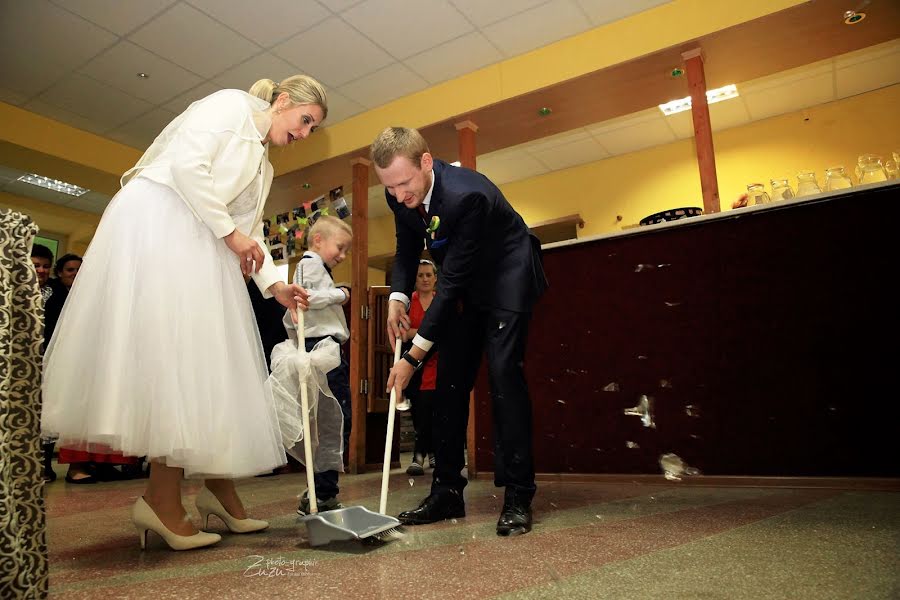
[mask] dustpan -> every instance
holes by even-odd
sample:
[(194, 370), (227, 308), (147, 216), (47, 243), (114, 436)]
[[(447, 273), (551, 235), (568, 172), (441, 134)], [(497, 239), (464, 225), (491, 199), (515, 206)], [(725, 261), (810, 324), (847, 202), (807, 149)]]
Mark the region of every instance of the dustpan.
[[(305, 463), (309, 494), (310, 514), (300, 517), (299, 522), (306, 524), (310, 546), (316, 547), (333, 542), (355, 540), (384, 539), (380, 536), (399, 526), (399, 519), (375, 512), (360, 506), (345, 507), (318, 514), (314, 476), (314, 466), (312, 456), (308, 390), (306, 381), (301, 381), (301, 407)], [(305, 350), (304, 313), (297, 310), (298, 349)], [(389, 421), (393, 422), (393, 412), (396, 400), (392, 391)], [(391, 430), (389, 429), (388, 446), (389, 451)], [(382, 514), (384, 511), (384, 501), (382, 501)], [(309, 377), (305, 371), (303, 377)]]

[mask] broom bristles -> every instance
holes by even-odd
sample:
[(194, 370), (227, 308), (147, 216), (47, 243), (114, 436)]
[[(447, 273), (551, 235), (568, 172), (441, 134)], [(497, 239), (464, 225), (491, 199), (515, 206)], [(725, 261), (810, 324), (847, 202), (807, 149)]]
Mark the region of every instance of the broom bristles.
[(386, 542), (399, 540), (405, 537), (406, 533), (402, 526), (396, 526), (384, 531), (372, 535), (372, 537), (382, 542)]

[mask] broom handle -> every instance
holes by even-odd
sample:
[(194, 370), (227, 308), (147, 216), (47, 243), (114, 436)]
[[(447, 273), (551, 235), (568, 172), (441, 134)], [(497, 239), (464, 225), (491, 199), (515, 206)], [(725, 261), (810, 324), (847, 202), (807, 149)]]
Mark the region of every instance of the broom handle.
[[(310, 507), (310, 514), (315, 514), (318, 512), (314, 478), (314, 470), (312, 458), (310, 421), (309, 416), (309, 403), (307, 386), (308, 380), (308, 372), (306, 377), (302, 378), (300, 382), (301, 396), (301, 406), (304, 443), (305, 463), (308, 486), (309, 501)], [(305, 344), (304, 311), (296, 309), (298, 338), (298, 350), (305, 352)]]
[[(381, 492), (379, 510), (380, 514), (386, 514), (388, 483), (390, 468), (390, 457), (395, 419), (397, 396), (396, 387), (391, 389), (390, 395), (384, 457)], [(400, 361), (401, 347), (401, 340), (396, 337), (394, 352), (394, 364)]]

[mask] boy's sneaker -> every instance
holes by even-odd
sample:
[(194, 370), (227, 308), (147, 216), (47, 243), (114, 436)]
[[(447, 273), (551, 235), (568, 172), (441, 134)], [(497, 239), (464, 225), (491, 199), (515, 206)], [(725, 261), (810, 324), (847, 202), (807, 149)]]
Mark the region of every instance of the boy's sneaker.
[[(323, 512), (343, 508), (343, 505), (335, 497), (328, 499), (317, 498), (317, 509), (319, 513)], [(300, 504), (297, 510), (297, 514), (300, 516), (305, 516), (310, 514), (310, 506), (308, 494), (308, 490), (305, 490), (301, 497)]]
[(424, 475), (424, 469), (422, 465), (418, 461), (414, 459), (406, 470), (407, 475), (414, 476), (420, 476)]

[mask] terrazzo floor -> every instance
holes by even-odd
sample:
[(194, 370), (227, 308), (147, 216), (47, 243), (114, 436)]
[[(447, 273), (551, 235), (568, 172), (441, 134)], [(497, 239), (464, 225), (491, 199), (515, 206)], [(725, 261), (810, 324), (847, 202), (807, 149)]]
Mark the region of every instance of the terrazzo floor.
[[(142, 552), (129, 518), (131, 506), (144, 489), (143, 479), (76, 487), (63, 481), (64, 467), (57, 467), (61, 478), (46, 486), (51, 598), (248, 599), (257, 598), (338, 599), (498, 598), (627, 599), (900, 599), (900, 492), (830, 489), (741, 487), (707, 487), (663, 480), (613, 483), (539, 481), (533, 533), (511, 538), (497, 538), (494, 529), (503, 496), (488, 480), (472, 481), (466, 491), (467, 517), (455, 521), (407, 528), (404, 538), (379, 545), (345, 542), (310, 548), (304, 525), (296, 523), (297, 496), (305, 487), (305, 475), (298, 473), (242, 480), (238, 487), (251, 516), (271, 521), (267, 533), (230, 535), (214, 516), (210, 530), (223, 533), (223, 541), (211, 548), (173, 553), (152, 533), (148, 549)], [(430, 476), (411, 478), (399, 469), (392, 473), (389, 515), (414, 506), (427, 494)], [(380, 473), (342, 477), (342, 503), (378, 509)], [(192, 502), (200, 484), (188, 482), (185, 487), (185, 505), (197, 524), (200, 519)]]

